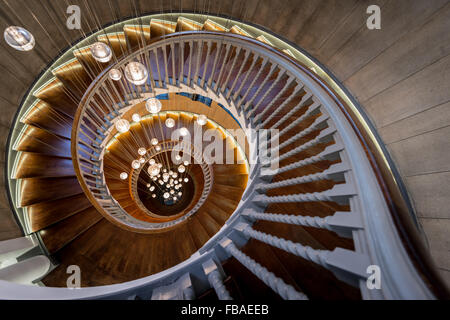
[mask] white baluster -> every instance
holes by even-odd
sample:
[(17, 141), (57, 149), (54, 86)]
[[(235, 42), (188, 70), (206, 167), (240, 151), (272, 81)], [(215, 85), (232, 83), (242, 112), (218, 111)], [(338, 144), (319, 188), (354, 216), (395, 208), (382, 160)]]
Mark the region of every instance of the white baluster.
[(219, 244), (230, 254), (235, 258), (244, 266), (248, 269), (257, 277), (278, 294), (284, 299), (289, 300), (306, 300), (308, 299), (306, 295), (295, 290), (292, 286), (287, 284), (280, 278), (279, 278), (258, 263), (254, 260), (246, 255), (236, 247), (230, 239), (225, 237)]
[(210, 284), (214, 289), (220, 301), (221, 300), (233, 300), (228, 291), (223, 283), (223, 278), (220, 272), (219, 271), (218, 267), (214, 261), (210, 259), (207, 262), (203, 263), (203, 269), (208, 278), (208, 280)]
[(264, 205), (272, 203), (279, 203), (302, 202), (313, 202), (320, 201), (318, 202), (328, 201), (341, 203), (345, 203), (349, 198), (355, 195), (353, 188), (350, 184), (337, 184), (332, 189), (321, 192), (299, 194), (276, 196), (271, 197), (264, 195), (260, 195), (256, 196), (253, 200), (256, 204)]
[(357, 280), (367, 278), (366, 268), (372, 264), (368, 256), (349, 250), (341, 248), (337, 248), (332, 251), (326, 250), (319, 250), (306, 246), (281, 238), (264, 233), (253, 229), (247, 223), (239, 223), (234, 229), (248, 237), (253, 238), (270, 245), (298, 256), (304, 259), (315, 263), (333, 272), (338, 279), (345, 281), (353, 285), (357, 285)]

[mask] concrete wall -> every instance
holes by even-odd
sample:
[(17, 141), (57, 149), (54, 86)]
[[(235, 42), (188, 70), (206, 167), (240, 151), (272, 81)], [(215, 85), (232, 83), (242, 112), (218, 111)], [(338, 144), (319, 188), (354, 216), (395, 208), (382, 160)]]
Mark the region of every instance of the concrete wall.
[[(245, 1), (229, 0), (183, 1), (183, 9), (224, 14), (261, 25), (297, 44), (315, 56), (335, 74), (359, 101), (375, 125), (388, 148), (402, 175), (416, 207), (417, 213), (430, 242), (431, 251), (444, 277), (450, 281), (450, 209), (450, 91), (450, 5), (448, 0), (249, 0)], [(21, 21), (2, 3), (0, 7), (0, 20), (2, 29), (12, 23), (25, 26), (34, 33), (39, 47), (32, 53), (19, 53), (9, 48), (1, 40), (0, 83), (0, 144), (4, 155), (4, 140), (14, 113), (25, 91), (43, 67), (46, 61), (67, 45), (67, 40), (77, 39), (81, 33), (54, 26), (42, 4), (50, 8), (49, 1), (23, 1), (9, 3), (19, 9)], [(366, 9), (371, 3), (381, 6), (382, 30), (368, 30), (366, 26)], [(100, 24), (111, 22), (117, 18), (111, 11), (106, 0), (92, 1), (92, 10), (97, 12)], [(1, 213), (8, 207), (2, 191), (0, 196), (1, 216), (0, 239), (9, 234), (3, 232), (3, 221), (10, 221), (5, 226), (10, 227), (14, 235), (13, 221)], [(161, 11), (161, 1), (136, 0), (141, 12)], [(118, 12), (122, 17), (135, 15), (129, 1), (119, 0)], [(84, 30), (88, 30), (96, 24), (82, 4)], [(64, 19), (62, 2), (56, 2), (54, 19), (60, 21)], [(51, 40), (32, 16), (30, 10), (38, 19), (43, 21)], [(180, 1), (173, 1), (173, 11), (178, 9)], [(170, 1), (164, 1), (164, 9), (169, 9)], [(78, 0), (70, 4), (83, 3)]]

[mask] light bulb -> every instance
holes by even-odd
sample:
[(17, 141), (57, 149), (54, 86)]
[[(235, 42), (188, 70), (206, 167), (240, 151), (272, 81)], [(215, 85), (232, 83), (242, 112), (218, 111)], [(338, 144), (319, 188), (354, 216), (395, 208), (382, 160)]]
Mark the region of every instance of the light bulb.
[(147, 152), (145, 148), (142, 147), (138, 149), (138, 154), (142, 156), (146, 154), (146, 152)]
[(141, 164), (139, 160), (134, 160), (132, 163), (132, 168), (137, 169), (139, 169)]
[(165, 194), (164, 192), (164, 198), (167, 199), (171, 196), (170, 195), (167, 191)]
[(115, 70), (114, 68), (109, 71), (109, 75), (110, 79), (115, 80), (113, 81), (117, 81), (121, 79), (122, 78), (122, 74), (120, 70), (116, 69)]
[(179, 178), (179, 181), (182, 182), (184, 180), (181, 178)]
[(163, 169), (163, 172), (166, 173), (167, 171), (167, 169)]
[(176, 186), (179, 182), (176, 180), (174, 180), (175, 181), (173, 182)]
[(29, 51), (33, 49), (35, 45), (35, 39), (33, 35), (27, 30), (21, 27), (15, 26), (10, 26), (5, 29), (4, 34), (4, 38), (7, 44), (13, 48), (19, 51)]
[(163, 175), (163, 179), (169, 179), (169, 173), (165, 172)]
[(175, 120), (171, 118), (167, 118), (165, 122), (165, 125), (169, 128), (173, 128), (175, 125)]
[(170, 189), (170, 185), (168, 184), (167, 183), (166, 188)]
[(178, 195), (179, 196), (181, 197), (182, 196), (182, 192), (179, 192)]
[(180, 155), (176, 155), (175, 158), (176, 161), (180, 161), (181, 160), (181, 156)]
[(197, 119), (197, 124), (199, 124), (201, 126), (205, 125), (207, 122), (207, 117), (204, 115), (199, 115)]
[(158, 139), (156, 138), (152, 138), (151, 140), (151, 144), (154, 145), (154, 146), (158, 144)]
[(155, 158), (154, 160), (153, 158), (149, 160), (149, 164), (152, 165), (154, 165), (156, 163)]
[(185, 168), (186, 169), (183, 165), (181, 165), (178, 167), (178, 171), (181, 173), (185, 172)]
[(159, 151), (157, 152), (161, 151), (161, 147), (159, 145), (155, 147), (156, 151)]
[(115, 127), (119, 133), (124, 133), (130, 130), (130, 126), (129, 122), (125, 119), (120, 119), (115, 123)]
[(145, 66), (142, 64), (138, 62), (130, 62), (125, 68), (124, 75), (125, 73), (125, 78), (130, 82), (136, 85), (143, 85), (147, 80), (148, 76), (148, 72)]
[(147, 100), (145, 106), (148, 112), (154, 114), (160, 112), (161, 108), (162, 108), (162, 104), (158, 99), (154, 98), (151, 98)]
[(141, 157), (140, 159), (139, 157), (139, 161), (141, 164), (145, 163), (145, 158)]
[(173, 197), (173, 200), (176, 201), (177, 199), (177, 197)]
[(148, 184), (145, 186), (150, 187), (150, 183), (146, 183)]
[(161, 168), (162, 168), (162, 164), (160, 163), (158, 163), (158, 167)]
[(156, 198), (156, 194), (152, 194), (152, 198)]
[(139, 122), (141, 119), (140, 115), (136, 113), (132, 115), (132, 120), (135, 122)]
[(186, 183), (190, 180), (187, 178), (185, 178), (184, 181)]
[(155, 186), (151, 186), (150, 189), (150, 191), (154, 191), (155, 190)]
[(120, 175), (120, 179), (123, 180), (127, 179), (128, 178), (128, 174), (126, 172), (122, 172)]
[(153, 177), (157, 176), (160, 172), (160, 168), (156, 165), (155, 164), (150, 166), (149, 167), (147, 171), (149, 174)]
[(170, 190), (170, 194), (174, 194), (176, 192), (174, 190)]
[(189, 164), (189, 161), (185, 161), (182, 163), (186, 166), (190, 165)]
[(159, 180), (159, 184), (162, 185), (163, 185), (164, 182), (161, 180)]
[(90, 50), (92, 55), (94, 59), (100, 62), (105, 63), (110, 61), (112, 57), (112, 51), (108, 45), (102, 42), (96, 42), (91, 46)]
[(172, 176), (174, 177), (172, 178), (177, 178), (178, 176), (178, 175), (175, 171)]
[(183, 137), (188, 135), (189, 133), (188, 129), (184, 127), (183, 127), (179, 129), (180, 135), (183, 136)]

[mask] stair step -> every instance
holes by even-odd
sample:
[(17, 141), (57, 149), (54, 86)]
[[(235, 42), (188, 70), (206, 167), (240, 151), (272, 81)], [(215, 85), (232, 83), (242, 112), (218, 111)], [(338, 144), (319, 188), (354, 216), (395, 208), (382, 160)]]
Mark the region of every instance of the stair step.
[(60, 222), (41, 231), (40, 234), (45, 245), (50, 254), (54, 254), (87, 230), (102, 219), (103, 217), (93, 206), (72, 216)]
[(90, 202), (87, 198), (84, 193), (82, 193), (77, 195), (56, 200), (41, 202), (27, 207), (26, 206), (30, 230), (32, 233), (40, 230), (69, 217), (92, 206)]
[(20, 192), (21, 198), (19, 202), (19, 207), (29, 206), (38, 203), (47, 201), (56, 200), (79, 194), (83, 192), (77, 178), (73, 177), (63, 177), (61, 178), (34, 178), (21, 180)]

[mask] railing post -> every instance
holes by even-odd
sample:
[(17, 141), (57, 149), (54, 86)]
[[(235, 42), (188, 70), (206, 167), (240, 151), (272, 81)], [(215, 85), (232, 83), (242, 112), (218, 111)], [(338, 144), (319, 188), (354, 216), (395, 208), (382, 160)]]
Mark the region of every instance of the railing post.
[(233, 300), (223, 282), (223, 277), (218, 267), (214, 261), (211, 259), (202, 264), (203, 268), (205, 274), (208, 278), (209, 283), (214, 289), (220, 301), (221, 300)]

